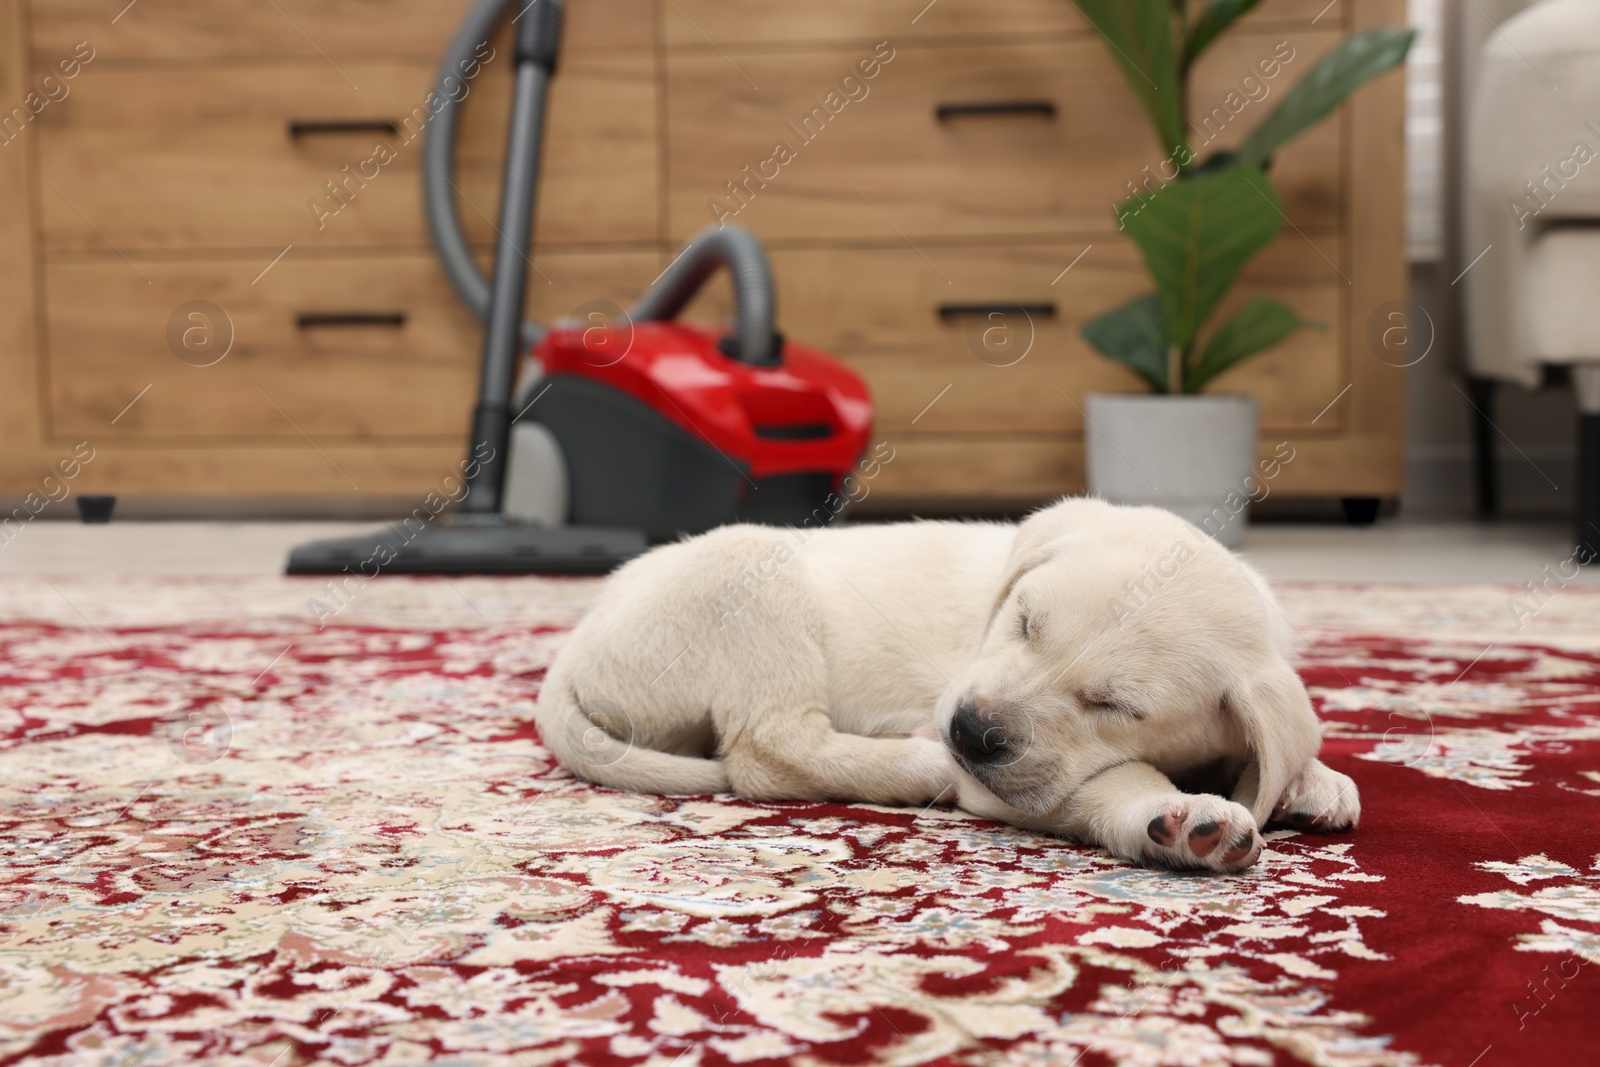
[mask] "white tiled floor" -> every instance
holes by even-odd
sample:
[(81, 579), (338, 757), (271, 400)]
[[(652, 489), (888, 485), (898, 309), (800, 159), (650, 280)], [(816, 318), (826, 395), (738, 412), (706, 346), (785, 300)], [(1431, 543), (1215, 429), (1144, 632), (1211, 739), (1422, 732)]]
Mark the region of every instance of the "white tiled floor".
[(35, 521), (20, 529), (9, 543), (0, 546), (0, 574), (116, 574), (257, 575), (281, 573), (290, 548), (302, 542), (377, 529), (379, 523), (285, 522), (116, 522), (106, 525)]
[[(1429, 582), (1498, 582), (1518, 584), (1541, 579), (1541, 568), (1558, 566), (1574, 553), (1567, 525), (1492, 525), (1391, 521), (1363, 529), (1332, 525), (1256, 525), (1249, 530), (1246, 555), (1274, 579)], [(11, 542), (0, 545), (0, 574), (116, 574), (240, 575), (280, 573), (289, 548), (301, 542), (378, 528), (376, 523), (309, 523), (124, 522), (103, 526), (38, 521), (18, 531)], [(1577, 581), (1600, 586), (1600, 568), (1588, 568)]]
[[(1554, 572), (1573, 557), (1575, 549), (1570, 523), (1531, 525), (1392, 521), (1365, 528), (1330, 525), (1263, 525), (1249, 529), (1245, 554), (1273, 579), (1373, 581), (1378, 582), (1490, 582), (1518, 584), (1544, 580), (1543, 567)], [(1586, 567), (1575, 580), (1600, 587), (1600, 567)]]

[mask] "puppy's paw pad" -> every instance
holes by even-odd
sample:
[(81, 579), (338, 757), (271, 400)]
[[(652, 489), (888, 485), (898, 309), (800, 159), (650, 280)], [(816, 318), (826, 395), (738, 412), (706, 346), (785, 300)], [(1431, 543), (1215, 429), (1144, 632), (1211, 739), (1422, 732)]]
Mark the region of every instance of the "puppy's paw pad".
[(1187, 845), (1190, 852), (1197, 857), (1208, 856), (1222, 840), (1223, 832), (1221, 823), (1214, 819), (1206, 819), (1190, 828), (1187, 839)]
[(1261, 844), (1254, 820), (1247, 808), (1218, 796), (1192, 795), (1160, 812), (1147, 823), (1145, 835), (1154, 846), (1145, 843), (1138, 851), (1139, 861), (1150, 867), (1174, 870), (1234, 872), (1248, 867), (1260, 856)]
[(1253, 828), (1244, 831), (1235, 838), (1221, 857), (1221, 869), (1230, 872), (1246, 869), (1254, 863), (1259, 856), (1262, 845)]
[(1146, 828), (1148, 837), (1154, 842), (1164, 848), (1171, 848), (1177, 840), (1185, 817), (1185, 812), (1180, 808), (1174, 808), (1151, 819)]

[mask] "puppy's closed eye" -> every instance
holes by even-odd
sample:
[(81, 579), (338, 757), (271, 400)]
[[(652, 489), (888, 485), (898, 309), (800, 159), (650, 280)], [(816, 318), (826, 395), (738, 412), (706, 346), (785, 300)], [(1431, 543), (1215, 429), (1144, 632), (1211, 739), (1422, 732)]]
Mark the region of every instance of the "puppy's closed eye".
[(1037, 638), (1040, 629), (1038, 617), (1030, 612), (1028, 605), (1020, 596), (1017, 603), (1018, 614), (1015, 632), (1018, 638), (1026, 642), (1031, 642)]
[(1110, 689), (1096, 689), (1083, 691), (1078, 694), (1079, 703), (1087, 710), (1094, 713), (1119, 715), (1138, 720), (1145, 719), (1144, 713), (1131, 703), (1125, 695)]

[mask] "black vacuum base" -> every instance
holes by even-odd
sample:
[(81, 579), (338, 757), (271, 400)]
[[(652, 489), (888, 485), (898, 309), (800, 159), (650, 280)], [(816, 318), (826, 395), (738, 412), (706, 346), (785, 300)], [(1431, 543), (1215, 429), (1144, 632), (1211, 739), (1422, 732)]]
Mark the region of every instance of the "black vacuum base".
[(292, 550), (285, 571), (291, 575), (355, 574), (373, 578), (381, 574), (482, 575), (493, 574), (604, 575), (648, 548), (643, 534), (633, 530), (597, 527), (547, 528), (515, 524), (431, 526), (414, 531), (393, 523), (371, 534), (309, 543)]

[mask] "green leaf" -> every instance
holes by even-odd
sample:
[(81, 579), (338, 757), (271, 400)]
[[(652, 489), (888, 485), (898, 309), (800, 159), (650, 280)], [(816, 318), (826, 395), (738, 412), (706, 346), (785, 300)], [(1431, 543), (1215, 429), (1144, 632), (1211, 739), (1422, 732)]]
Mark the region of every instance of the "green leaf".
[(1256, 167), (1235, 166), (1192, 178), (1172, 181), (1148, 197), (1135, 197), (1118, 206), (1119, 221), (1137, 243), (1157, 284), (1166, 339), (1187, 355), (1197, 333), (1249, 258), (1272, 241), (1284, 220), (1277, 196), (1265, 175)]
[(1194, 393), (1213, 378), (1238, 362), (1277, 344), (1307, 324), (1291, 308), (1277, 300), (1257, 297), (1251, 300), (1234, 316), (1215, 330), (1205, 344), (1200, 362), (1185, 376), (1184, 392)]
[(1189, 35), (1183, 65), (1188, 66), (1233, 22), (1258, 4), (1260, 0), (1210, 0), (1195, 21)]
[(1145, 378), (1159, 394), (1168, 392), (1168, 368), (1159, 297), (1150, 293), (1100, 316), (1084, 325), (1080, 332), (1084, 339), (1103, 354)]
[(1365, 83), (1398, 65), (1404, 60), (1416, 31), (1383, 25), (1348, 39), (1326, 56), (1286, 94), (1280, 104), (1247, 139), (1237, 152), (1242, 163), (1260, 166), (1281, 147), (1329, 115), (1351, 93)]
[(1115, 59), (1150, 118), (1163, 147), (1176, 155), (1185, 142), (1182, 108), (1183, 88), (1174, 36), (1174, 12), (1168, 0), (1072, 0), (1075, 6), (1106, 40)]

